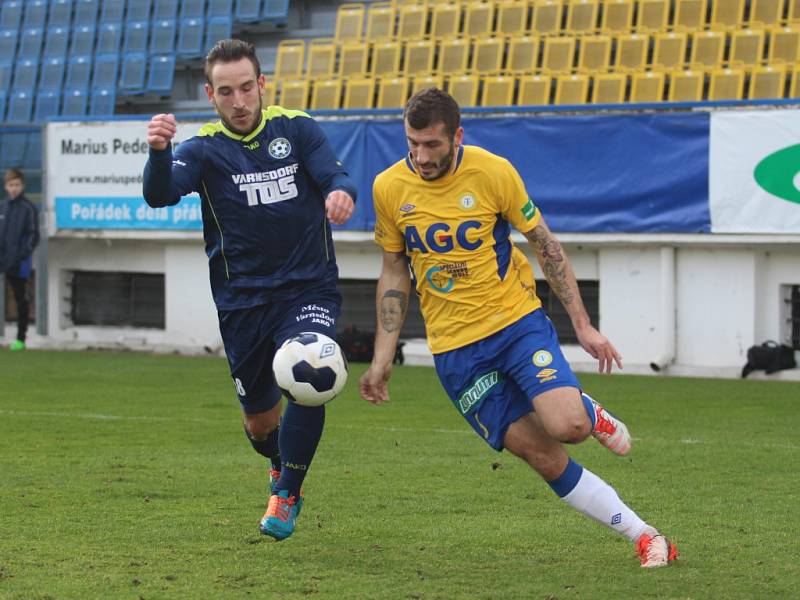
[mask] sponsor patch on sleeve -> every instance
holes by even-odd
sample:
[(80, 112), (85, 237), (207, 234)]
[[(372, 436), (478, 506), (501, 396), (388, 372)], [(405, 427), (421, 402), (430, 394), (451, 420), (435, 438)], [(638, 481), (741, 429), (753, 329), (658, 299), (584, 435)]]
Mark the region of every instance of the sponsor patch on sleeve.
[(536, 213), (536, 208), (531, 199), (529, 197), (525, 205), (521, 209), (521, 211), (526, 220), (531, 220)]

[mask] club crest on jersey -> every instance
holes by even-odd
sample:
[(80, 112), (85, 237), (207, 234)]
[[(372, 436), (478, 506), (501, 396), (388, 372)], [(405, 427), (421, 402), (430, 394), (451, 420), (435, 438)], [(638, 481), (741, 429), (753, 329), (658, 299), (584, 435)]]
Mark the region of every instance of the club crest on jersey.
[(459, 201), (459, 205), (462, 209), (466, 210), (470, 210), (476, 207), (477, 203), (476, 199), (475, 199), (474, 195), (470, 194), (466, 194), (461, 197)]
[(292, 147), (289, 141), (285, 138), (276, 138), (269, 143), (268, 150), (269, 155), (276, 159), (282, 159), (287, 157), (291, 152)]

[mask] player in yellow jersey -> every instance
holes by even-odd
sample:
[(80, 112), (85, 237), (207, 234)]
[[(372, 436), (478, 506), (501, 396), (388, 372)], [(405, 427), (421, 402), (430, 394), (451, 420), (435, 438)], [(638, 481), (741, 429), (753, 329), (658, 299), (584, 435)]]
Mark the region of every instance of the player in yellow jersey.
[(377, 176), (373, 188), (376, 217), (375, 240), (383, 249), (383, 265), (377, 288), (378, 323), (373, 361), (360, 381), (361, 396), (376, 405), (389, 401), (388, 381), (411, 286), (410, 264), (438, 376), (453, 404), (479, 435), (498, 452), (504, 448), (528, 463), (566, 503), (634, 541), (643, 567), (661, 567), (678, 557), (676, 547), (622, 502), (611, 486), (570, 458), (563, 443), (579, 443), (591, 434), (614, 453), (624, 456), (631, 447), (626, 426), (584, 392), (561, 351), (555, 331), (538, 299), (530, 266), (509, 238), (511, 226), (524, 234), (534, 251), (544, 276), (567, 310), (581, 346), (599, 362), (599, 372), (611, 373), (613, 363), (622, 368), (621, 357), (610, 341), (591, 325), (567, 256), (528, 194), (518, 173), (507, 160), (478, 147), (464, 145), (458, 105), (449, 94), (431, 87), (414, 95), (405, 106), (404, 123), (409, 150), (406, 157)]

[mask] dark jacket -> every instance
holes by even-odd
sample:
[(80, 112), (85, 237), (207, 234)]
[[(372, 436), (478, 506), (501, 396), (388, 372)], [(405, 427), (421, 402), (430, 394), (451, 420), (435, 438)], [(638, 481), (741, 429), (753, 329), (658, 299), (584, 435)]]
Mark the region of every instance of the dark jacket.
[(32, 253), (39, 242), (38, 214), (36, 208), (23, 194), (13, 199), (7, 198), (0, 203), (0, 273), (5, 272), (10, 275), (26, 278), (30, 277)]

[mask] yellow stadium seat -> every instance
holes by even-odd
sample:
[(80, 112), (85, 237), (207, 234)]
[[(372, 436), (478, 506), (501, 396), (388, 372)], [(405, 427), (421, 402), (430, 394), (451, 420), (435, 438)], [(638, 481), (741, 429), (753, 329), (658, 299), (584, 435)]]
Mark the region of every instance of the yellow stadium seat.
[(639, 0), (638, 13), (637, 12), (636, 27), (637, 31), (646, 32), (659, 32), (666, 31), (669, 16), (670, 0)]
[(800, 26), (796, 25), (786, 26), (787, 27), (774, 28), (770, 30), (770, 35), (768, 59), (769, 63), (776, 63), (781, 62), (790, 65), (800, 60)]
[(426, 33), (426, 26), (428, 13), (426, 4), (405, 4), (398, 7), (398, 12), (399, 16), (398, 20), (397, 37), (402, 40), (423, 37)]
[(348, 3), (339, 5), (337, 12), (335, 30), (335, 39), (340, 42), (349, 41), (357, 41), (361, 40), (364, 23), (365, 11), (365, 6), (361, 3)]
[(464, 38), (450, 38), (440, 42), (439, 49), (437, 70), (445, 74), (465, 72), (467, 69), (470, 47), (470, 41)]
[(623, 73), (603, 73), (593, 75), (592, 103), (597, 104), (617, 104), (625, 102), (626, 89), (628, 75)]
[(570, 0), (567, 6), (567, 16), (566, 31), (572, 33), (588, 34), (597, 32), (597, 25), (599, 10), (599, 0)]
[(478, 94), (479, 81), (477, 76), (473, 75), (461, 74), (463, 75), (453, 75), (448, 78), (448, 92), (455, 100), (462, 107), (476, 106), (477, 102)]
[(497, 37), (488, 37), (484, 38), (479, 38), (474, 41), (471, 68), (472, 71), (480, 74), (493, 73), (498, 73), (501, 69), (505, 46), (505, 39)]
[(280, 88), (280, 105), (288, 109), (306, 110), (308, 107), (309, 83), (308, 79), (300, 79), (294, 80), (289, 79), (281, 81)]
[(664, 32), (654, 35), (654, 49), (652, 63), (653, 67), (672, 69), (681, 67), (685, 64), (688, 44), (688, 35), (684, 32)]
[(615, 64), (615, 68), (622, 71), (639, 70), (646, 65), (650, 39), (649, 35), (640, 33), (621, 35), (617, 37), (617, 46)]
[(566, 74), (557, 76), (556, 81), (555, 105), (572, 105), (585, 104), (587, 101), (589, 85), (589, 76), (584, 74)]
[(692, 46), (690, 60), (691, 65), (701, 65), (705, 67), (715, 67), (721, 64), (723, 59), (723, 54), (725, 49), (726, 33), (712, 30), (695, 32), (692, 36)]
[(368, 43), (364, 42), (351, 42), (342, 44), (340, 51), (338, 73), (340, 77), (346, 78), (350, 76), (361, 76), (366, 74), (368, 61), (369, 49)]
[(318, 80), (313, 83), (310, 110), (338, 110), (340, 107), (342, 86), (341, 79), (335, 78), (333, 79)]
[(372, 43), (372, 56), (370, 70), (371, 75), (376, 76), (395, 76), (399, 73), (401, 53), (401, 43), (397, 41), (386, 40)]
[(633, 0), (605, 0), (603, 7), (601, 25), (601, 30), (610, 33), (623, 33), (631, 30), (633, 25), (634, 5)]
[(793, 71), (790, 90), (790, 98), (800, 98), (800, 68), (795, 67)]
[(514, 36), (509, 39), (508, 46), (508, 56), (506, 68), (507, 71), (517, 73), (535, 71), (538, 65), (540, 41), (538, 37), (524, 35), (522, 36)]
[(276, 80), (269, 79), (265, 80), (263, 102), (267, 106), (275, 104), (277, 88)]
[(411, 93), (413, 94), (423, 89), (434, 87), (441, 90), (444, 89), (444, 78), (442, 74), (438, 73), (431, 73), (427, 74), (418, 74), (413, 77), (411, 85), (412, 88)]
[(303, 71), (305, 52), (305, 42), (302, 40), (282, 40), (278, 45), (275, 66), (275, 78), (286, 78), (299, 77)]
[(367, 22), (366, 39), (372, 41), (393, 38), (395, 33), (395, 22), (396, 16), (394, 3), (390, 1), (386, 2), (373, 2), (369, 4), (367, 11)]
[(708, 100), (741, 100), (743, 97), (745, 74), (744, 69), (738, 68), (726, 68), (722, 69), (714, 69), (711, 74)]
[(705, 80), (705, 75), (704, 71), (695, 69), (689, 70), (674, 70), (669, 73), (670, 84), (669, 85), (668, 100), (671, 102), (694, 102), (703, 100), (703, 92)]
[(611, 54), (612, 41), (611, 37), (607, 35), (597, 35), (593, 36), (585, 36), (580, 38), (580, 44), (577, 69), (583, 72), (608, 71), (609, 67)]
[(651, 103), (662, 102), (664, 98), (665, 80), (665, 73), (662, 71), (640, 71), (632, 74), (630, 102), (637, 103)]
[(455, 36), (459, 34), (461, 15), (462, 10), (461, 5), (457, 2), (451, 3), (438, 3), (433, 6), (431, 10), (431, 37), (438, 39)]
[(513, 77), (505, 75), (488, 75), (483, 77), (480, 106), (509, 106), (513, 104), (514, 87), (515, 81)]
[(531, 32), (536, 35), (554, 35), (560, 33), (563, 11), (563, 4), (562, 0), (538, 0), (533, 4), (532, 11)]
[(405, 52), (404, 72), (409, 75), (420, 73), (427, 73), (432, 71), (434, 66), (435, 46), (433, 40), (427, 39), (420, 39), (416, 40), (406, 41)]
[(748, 94), (748, 99), (783, 99), (786, 85), (786, 78), (787, 72), (784, 66), (765, 65), (756, 67), (751, 71), (751, 76)]
[(576, 44), (576, 38), (569, 36), (562, 37), (545, 37), (542, 69), (550, 73), (559, 73), (568, 72), (572, 70), (574, 60)]
[(763, 29), (742, 29), (731, 32), (731, 41), (729, 63), (732, 65), (736, 63), (742, 63), (749, 66), (760, 64), (763, 58), (764, 52), (765, 33)]
[(785, 0), (751, 0), (750, 7), (749, 22), (751, 26), (775, 26), (779, 25), (782, 18), (785, 5)]
[(345, 93), (343, 109), (373, 109), (374, 99), (375, 83), (373, 78), (367, 77), (351, 77), (346, 81), (345, 88)]
[(737, 29), (743, 26), (745, 0), (712, 0), (711, 18), (709, 24), (711, 28), (720, 29)]
[(408, 98), (408, 79), (405, 77), (395, 77), (393, 78), (382, 78), (379, 83), (378, 92), (377, 108), (381, 109), (392, 108), (403, 108)]
[(675, 13), (674, 17), (673, 28), (677, 30), (694, 30), (701, 29), (705, 26), (707, 9), (707, 0), (675, 0)]
[(481, 0), (469, 2), (465, 7), (464, 18), (463, 35), (470, 37), (477, 37), (487, 35), (492, 31), (494, 15), (494, 2), (491, 1), (487, 2)]
[(497, 8), (497, 20), (496, 33), (500, 35), (522, 35), (527, 29), (529, 2), (522, 0), (501, 0)]
[(800, 22), (800, 0), (787, 0), (788, 4), (788, 12), (787, 21), (791, 23), (796, 22)]
[(329, 76), (333, 74), (335, 64), (337, 47), (335, 41), (331, 38), (315, 38), (310, 41), (307, 69), (306, 72), (310, 77)]
[(519, 78), (519, 85), (517, 101), (517, 105), (524, 106), (541, 106), (550, 104), (550, 100), (552, 88), (552, 78), (548, 75), (527, 75)]

